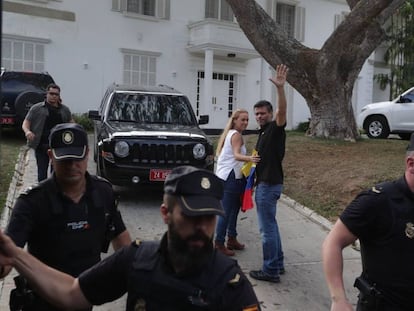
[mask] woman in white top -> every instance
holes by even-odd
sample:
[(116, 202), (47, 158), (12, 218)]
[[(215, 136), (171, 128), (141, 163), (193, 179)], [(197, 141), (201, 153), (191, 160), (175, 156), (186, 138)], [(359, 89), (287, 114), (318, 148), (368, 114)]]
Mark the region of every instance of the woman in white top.
[[(244, 191), (245, 183), (245, 179), (242, 174), (241, 169), (244, 162), (251, 161), (257, 163), (261, 158), (257, 156), (246, 156), (246, 148), (243, 141), (242, 133), (246, 128), (248, 124), (248, 112), (243, 109), (238, 109), (234, 111), (222, 133), (218, 142), (216, 153), (218, 157), (216, 168), (216, 175), (224, 181), (224, 193), (222, 202), (225, 213), (224, 217), (219, 216), (216, 229), (215, 247), (226, 255), (231, 256), (235, 254), (233, 250), (242, 250), (245, 246), (237, 240), (237, 232), (236, 228), (238, 215), (241, 204), (241, 196)], [(226, 235), (228, 236), (227, 247), (225, 245), (225, 239)]]

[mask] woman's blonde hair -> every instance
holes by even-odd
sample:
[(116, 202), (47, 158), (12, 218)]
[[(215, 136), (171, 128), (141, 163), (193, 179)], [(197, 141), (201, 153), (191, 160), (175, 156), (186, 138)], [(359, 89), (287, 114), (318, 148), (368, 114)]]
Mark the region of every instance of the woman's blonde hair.
[(218, 141), (216, 151), (216, 156), (220, 156), (219, 155), (223, 147), (225, 139), (229, 131), (230, 130), (234, 128), (234, 120), (238, 119), (241, 113), (248, 113), (248, 111), (244, 109), (236, 109), (232, 114), (227, 123)]

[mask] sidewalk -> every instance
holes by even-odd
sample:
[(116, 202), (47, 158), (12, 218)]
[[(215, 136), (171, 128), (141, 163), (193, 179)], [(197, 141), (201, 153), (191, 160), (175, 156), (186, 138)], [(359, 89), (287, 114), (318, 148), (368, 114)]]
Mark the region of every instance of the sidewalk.
[[(262, 306), (262, 310), (277, 311), (318, 311), (330, 309), (330, 299), (328, 290), (324, 279), (321, 261), (321, 244), (332, 225), (329, 221), (303, 206), (283, 195), (278, 204), (277, 216), (283, 244), (285, 257), (286, 274), (282, 276), (282, 282), (277, 284), (266, 282), (251, 280)], [(22, 149), (19, 160), (15, 167), (16, 171), (10, 186), (7, 207), (3, 212), (1, 219), (0, 226), (4, 228), (8, 220), (10, 209), (13, 205), (15, 199), (20, 192), (36, 182), (36, 166), (33, 151)], [(236, 258), (245, 272), (258, 268), (256, 263), (262, 255), (257, 226), (255, 222), (255, 214), (250, 212), (248, 216), (240, 215), (240, 223), (239, 236), (241, 241), (255, 241), (249, 248), (242, 252)], [(348, 297), (355, 304), (357, 299), (357, 290), (352, 286), (355, 279), (361, 272), (360, 253), (349, 247), (344, 252), (344, 280)], [(8, 305), (9, 294), (14, 285), (13, 280), (14, 272), (0, 282), (0, 311), (9, 310)], [(93, 309), (97, 311), (121, 311), (119, 304), (109, 304)]]

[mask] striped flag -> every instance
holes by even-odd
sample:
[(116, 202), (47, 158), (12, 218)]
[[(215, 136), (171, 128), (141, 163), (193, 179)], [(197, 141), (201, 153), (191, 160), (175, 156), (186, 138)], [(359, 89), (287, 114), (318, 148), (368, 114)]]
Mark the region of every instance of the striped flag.
[[(247, 162), (242, 166), (242, 171), (243, 175), (247, 178), (245, 189), (242, 195), (242, 201), (241, 210), (242, 212), (246, 212), (248, 210), (253, 208), (254, 206), (253, 197), (252, 199), (255, 177), (255, 175), (256, 163), (251, 162)], [(257, 155), (257, 151), (255, 150), (254, 149), (252, 155)]]

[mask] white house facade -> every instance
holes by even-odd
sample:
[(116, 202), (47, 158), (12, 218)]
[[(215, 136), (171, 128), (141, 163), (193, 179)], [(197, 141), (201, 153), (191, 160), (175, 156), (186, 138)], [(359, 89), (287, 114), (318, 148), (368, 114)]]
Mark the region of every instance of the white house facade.
[[(272, 68), (263, 60), (243, 34), (225, 0), (14, 0), (3, 1), (2, 66), (7, 70), (48, 71), (61, 87), (63, 101), (76, 113), (82, 113), (98, 107), (107, 86), (113, 83), (151, 85), (165, 84), (174, 87), (188, 96), (197, 115), (210, 114), (210, 123), (205, 127), (211, 129), (222, 129), (230, 113), (237, 108), (246, 108), (250, 113), (249, 129), (256, 129), (252, 107), (259, 99), (266, 99), (276, 104), (274, 89), (268, 79), (272, 74)], [(311, 48), (319, 48), (349, 10), (345, 0), (257, 0), (259, 4), (281, 24), (289, 34)], [(353, 100), (355, 114), (366, 104), (388, 96), (374, 86), (373, 76), (377, 66), (374, 53), (363, 67), (355, 86)], [(303, 97), (291, 87), (287, 85), (288, 107), (288, 121), (287, 128), (291, 129), (310, 118), (309, 110)]]

